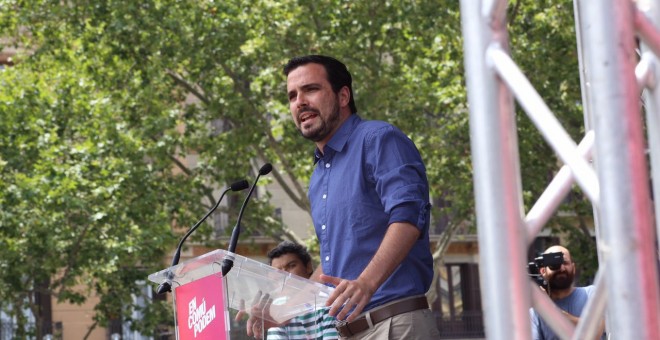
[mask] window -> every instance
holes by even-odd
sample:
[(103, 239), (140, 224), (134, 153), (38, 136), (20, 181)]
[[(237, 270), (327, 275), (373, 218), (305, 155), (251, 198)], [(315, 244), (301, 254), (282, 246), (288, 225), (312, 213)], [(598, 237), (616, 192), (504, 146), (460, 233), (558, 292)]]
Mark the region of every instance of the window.
[(479, 283), (478, 265), (473, 263), (459, 263), (455, 264), (446, 264), (439, 268), (439, 277), (436, 284), (436, 290), (439, 296), (433, 304), (432, 309), (436, 314), (438, 326), (442, 338), (481, 338), (485, 336), (484, 332)]

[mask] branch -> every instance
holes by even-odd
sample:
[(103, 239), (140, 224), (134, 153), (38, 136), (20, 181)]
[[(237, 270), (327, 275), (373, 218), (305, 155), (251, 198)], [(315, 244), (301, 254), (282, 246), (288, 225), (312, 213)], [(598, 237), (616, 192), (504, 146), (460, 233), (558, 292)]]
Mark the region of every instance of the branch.
[[(317, 33), (318, 32), (322, 31), (322, 26), (319, 21), (316, 15), (312, 15), (311, 17), (314, 24), (316, 28)], [(314, 6), (315, 2), (308, 2), (310, 11), (308, 12), (311, 13), (318, 13), (318, 11), (316, 7)]]
[(517, 0), (515, 4), (509, 18), (509, 25), (512, 25), (515, 20), (515, 19), (518, 14), (520, 6), (520, 0)]
[(294, 242), (298, 244), (304, 244), (304, 240), (303, 240), (296, 235), (292, 230), (285, 226), (283, 226), (282, 229), (282, 231), (286, 237), (287, 237)]
[[(438, 269), (443, 262), (443, 256), (447, 249), (455, 232), (459, 228), (460, 223), (453, 223), (448, 225), (446, 229), (441, 233), (440, 238), (436, 244), (436, 250), (432, 255), (435, 269), (431, 287), (435, 286), (439, 277), (439, 269)], [(426, 294), (427, 301), (431, 304), (437, 299), (438, 293), (436, 289), (430, 289)]]
[[(280, 172), (274, 169), (273, 175), (277, 181), (298, 207), (309, 212), (311, 209), (308, 200), (305, 199), (306, 195), (298, 180), (292, 175), (290, 171), (285, 171), (296, 192), (294, 193), (285, 181)], [(277, 155), (283, 155), (283, 152), (269, 130), (267, 133), (267, 140), (268, 146), (272, 148)], [(282, 169), (290, 169), (293, 167), (287, 159), (283, 157), (279, 157), (279, 161), (282, 165)], [(265, 159), (265, 156), (262, 150), (258, 150), (261, 157)]]
[(184, 78), (171, 70), (167, 70), (166, 72), (175, 82), (183, 87), (192, 94), (205, 104), (208, 105), (210, 104), (210, 100), (203, 94), (201, 89), (198, 89), (198, 86), (193, 85), (183, 79)]
[[(177, 167), (188, 176), (191, 177), (194, 175), (192, 171), (188, 168), (179, 160), (175, 157), (171, 155), (168, 155), (168, 159), (169, 157)], [(215, 198), (213, 195), (213, 189), (205, 185), (201, 188), (201, 189), (204, 196), (211, 202), (209, 207), (213, 206), (215, 203)]]
[(15, 319), (16, 331), (15, 335), (19, 338), (27, 338), (27, 332), (28, 326), (27, 324), (28, 322), (26, 313), (22, 313), (23, 309), (24, 302), (25, 297), (19, 294), (14, 301), (13, 305), (17, 309), (14, 311), (9, 311), (12, 313), (9, 315), (13, 315)]
[(98, 323), (98, 321), (94, 321), (94, 322), (88, 329), (88, 330), (83, 339), (85, 340), (89, 339), (89, 337), (93, 331), (96, 327)]
[[(196, 86), (184, 80), (182, 76), (171, 70), (167, 70), (166, 72), (175, 82), (183, 87), (204, 103), (207, 107), (210, 106), (210, 100), (203, 94), (203, 90)], [(177, 167), (184, 173), (189, 176), (194, 176), (193, 171), (183, 164), (179, 159), (172, 155), (167, 155)], [(209, 208), (215, 204), (216, 200), (213, 194), (213, 189), (205, 185), (204, 184), (202, 191), (210, 203)], [(231, 126), (237, 126), (231, 120), (225, 119), (229, 124)], [(223, 65), (225, 72), (231, 71)], [(154, 141), (157, 139), (151, 137)]]
[[(289, 185), (285, 181), (280, 172), (275, 168), (274, 168), (272, 173), (276, 180), (287, 194), (294, 202), (297, 206), (309, 213), (311, 210), (311, 208), (308, 200), (305, 200), (296, 195), (291, 189)], [(293, 183), (299, 186), (298, 182), (294, 180)]]
[[(185, 174), (190, 177), (194, 176), (193, 170), (191, 170), (176, 157), (172, 155), (168, 154), (168, 158)], [(211, 203), (210, 204), (212, 207), (215, 203), (215, 199), (213, 195), (213, 190), (207, 186), (203, 186), (202, 191), (203, 193)], [(150, 137), (155, 141), (156, 141), (156, 137)]]
[(232, 79), (234, 84), (234, 88), (237, 90), (250, 106), (252, 106), (251, 102), (249, 99), (249, 92), (250, 84), (240, 77), (234, 72), (225, 64), (221, 64), (223, 71)]
[[(303, 189), (295, 177), (293, 177), (287, 170), (286, 172), (289, 176), (289, 178), (297, 193), (293, 192), (290, 187), (285, 181), (280, 172), (275, 169), (274, 168), (273, 175), (277, 181), (294, 202), (297, 206), (309, 212), (310, 210), (309, 202), (300, 197), (306, 197)], [(250, 110), (256, 113), (260, 112), (252, 103), (249, 99), (249, 83), (245, 86), (239, 86), (244, 83), (240, 77), (224, 64), (220, 64), (222, 68), (233, 81), (236, 89), (250, 107)], [(264, 132), (266, 134), (268, 146), (272, 148), (278, 156), (284, 154), (272, 135), (269, 129), (265, 129)], [(292, 168), (289, 162), (284, 157), (279, 157), (279, 160), (285, 169)], [(267, 159), (262, 149), (256, 149), (257, 152), (262, 159)]]
[(59, 279), (54, 281), (53, 287), (64, 286), (63, 282), (66, 282), (70, 275), (72, 268), (75, 266), (76, 262), (77, 255), (81, 247), (80, 246), (86, 235), (91, 227), (92, 223), (86, 223), (81, 231), (78, 236), (72, 250), (68, 255), (68, 259), (67, 264), (64, 271), (62, 275)]
[[(172, 155), (168, 155), (168, 158), (184, 173), (188, 176), (191, 177), (193, 176), (193, 172), (179, 160), (179, 159)], [(153, 138), (155, 142), (155, 140), (157, 139)]]
[(35, 326), (37, 338), (40, 338), (43, 334), (42, 335), (43, 329), (42, 330), (43, 323), (43, 317), (40, 311), (41, 306), (36, 305), (36, 295), (39, 290), (38, 284), (33, 279), (29, 279), (32, 280), (33, 290), (27, 294), (27, 298), (28, 302), (27, 305), (35, 319)]

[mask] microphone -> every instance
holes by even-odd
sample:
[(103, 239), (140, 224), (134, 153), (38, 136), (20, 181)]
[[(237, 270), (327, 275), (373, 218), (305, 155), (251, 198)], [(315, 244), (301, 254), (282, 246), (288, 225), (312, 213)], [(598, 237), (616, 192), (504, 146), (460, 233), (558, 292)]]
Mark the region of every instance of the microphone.
[(234, 256), (235, 250), (240, 233), (241, 225), (240, 225), (245, 208), (253, 192), (260, 177), (268, 174), (272, 171), (273, 167), (270, 163), (266, 163), (260, 168), (257, 176), (247, 195), (239, 213), (236, 224), (232, 232), (228, 249), (229, 252), (223, 261), (222, 266), (222, 277), (226, 276), (233, 266)]
[[(238, 181), (233, 183), (227, 188), (223, 191), (219, 199), (213, 207), (208, 211), (206, 215), (195, 224), (184, 236), (180, 241), (176, 249), (176, 251), (173, 257), (171, 267), (177, 265), (179, 261), (183, 243), (199, 226), (203, 222), (218, 208), (223, 198), (228, 191), (240, 191), (246, 189), (249, 185), (247, 181), (245, 179)], [(171, 291), (171, 284), (170, 282), (173, 277), (172, 273), (169, 273), (168, 278), (166, 281), (159, 285), (156, 291), (157, 294), (162, 294)]]

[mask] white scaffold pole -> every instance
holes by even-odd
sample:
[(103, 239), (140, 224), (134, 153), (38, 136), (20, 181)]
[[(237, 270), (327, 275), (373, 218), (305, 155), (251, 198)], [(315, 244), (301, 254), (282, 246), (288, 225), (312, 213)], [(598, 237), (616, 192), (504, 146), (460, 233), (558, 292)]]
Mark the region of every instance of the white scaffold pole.
[(513, 101), (511, 93), (487, 62), (486, 50), (492, 44), (497, 44), (505, 49), (508, 44), (508, 35), (506, 29), (506, 1), (461, 0), (462, 27), (465, 39), (464, 48), (468, 98), (470, 110), (470, 128), (480, 256), (480, 276), (486, 335), (489, 340), (526, 340), (530, 338), (531, 330), (529, 315), (530, 301), (530, 282), (526, 270), (526, 230), (524, 226), (517, 138)]
[[(651, 177), (653, 180), (653, 194), (655, 207), (656, 237), (660, 234), (660, 82), (660, 53), (657, 52), (658, 48), (653, 49), (648, 45), (659, 46), (660, 34), (657, 27), (660, 27), (660, 5), (658, 1), (640, 0), (638, 4), (640, 11), (637, 15), (645, 15), (657, 28), (653, 31), (648, 28), (642, 36), (642, 42), (641, 49), (645, 58), (642, 59), (648, 62), (646, 89), (644, 95), (646, 111), (648, 142), (648, 146), (651, 163)], [(657, 42), (649, 45), (647, 41)], [(651, 52), (655, 50), (655, 54)]]
[(658, 286), (657, 258), (654, 251), (655, 233), (653, 228), (647, 164), (644, 153), (645, 143), (639, 101), (639, 91), (635, 74), (635, 40), (633, 28), (634, 4), (631, 0), (606, 0), (591, 4), (590, 9), (581, 13), (584, 28), (582, 44), (592, 53), (584, 53), (587, 59), (586, 70), (590, 77), (593, 121), (596, 138), (596, 155), (601, 193), (600, 206), (600, 223), (604, 240), (598, 240), (606, 266), (608, 326), (613, 339), (660, 339), (660, 330), (658, 319), (660, 308)]

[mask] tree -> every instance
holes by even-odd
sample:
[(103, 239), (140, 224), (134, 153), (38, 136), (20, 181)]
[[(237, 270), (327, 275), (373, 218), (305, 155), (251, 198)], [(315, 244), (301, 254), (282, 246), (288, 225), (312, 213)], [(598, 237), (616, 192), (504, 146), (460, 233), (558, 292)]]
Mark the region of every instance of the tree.
[[(37, 289), (47, 289), (43, 293), (55, 296), (58, 300), (80, 303), (88, 296), (88, 292), (73, 290), (79, 284), (83, 284), (106, 300), (97, 307), (107, 317), (120, 315), (122, 305), (130, 301), (131, 293), (137, 293), (135, 281), (145, 279), (144, 273), (154, 269), (174, 240), (171, 228), (173, 217), (188, 216), (186, 201), (175, 199), (184, 194), (174, 189), (184, 184), (184, 180), (171, 174), (171, 164), (163, 161), (173, 147), (150, 138), (149, 131), (164, 131), (159, 125), (176, 118), (165, 110), (158, 116), (152, 115), (142, 121), (141, 129), (132, 128), (126, 123), (134, 115), (112, 101), (113, 94), (98, 88), (94, 79), (73, 71), (73, 65), (86, 65), (85, 61), (74, 55), (40, 55), (2, 73), (0, 94), (2, 118), (0, 144), (1, 155), (0, 198), (3, 208), (0, 214), (0, 244), (3, 248), (0, 264), (4, 269), (0, 275), (0, 297), (3, 309), (10, 305), (10, 311), (19, 318), (19, 330), (28, 330), (20, 319), (22, 306), (31, 308), (34, 315), (40, 315), (32, 298)], [(51, 282), (44, 288), (41, 282)]]
[[(531, 3), (516, 1), (509, 9), (509, 20), (512, 56), (543, 98), (573, 140), (579, 143), (585, 133), (577, 54), (577, 46), (572, 1), (543, 1)], [(525, 207), (529, 210), (557, 171), (560, 163), (550, 147), (543, 139), (524, 112), (519, 109), (518, 119), (521, 165), (521, 175), (523, 179)], [(571, 250), (574, 257), (587, 277), (592, 277), (598, 267), (596, 257), (596, 245), (591, 237), (587, 221), (592, 219), (592, 207), (589, 200), (583, 195), (579, 188), (575, 187), (559, 209), (566, 214), (554, 216), (548, 224), (556, 234), (567, 234), (565, 246)]]
[[(151, 0), (137, 2), (112, 0), (33, 1), (5, 0), (0, 7), (0, 36), (23, 51), (16, 59), (16, 66), (1, 72), (0, 175), (0, 245), (4, 250), (0, 265), (11, 269), (0, 275), (0, 307), (17, 309), (22, 305), (35, 306), (28, 300), (39, 281), (52, 280), (47, 290), (61, 301), (81, 302), (87, 295), (71, 290), (79, 282), (102, 297), (96, 318), (100, 324), (131, 310), (130, 294), (139, 294), (135, 283), (160, 266), (164, 251), (174, 246), (178, 231), (214, 204), (213, 188), (226, 185), (268, 160), (276, 166), (272, 176), (301, 209), (310, 210), (304, 187), (312, 171), (311, 144), (300, 137), (289, 117), (281, 68), (291, 56), (312, 53), (330, 54), (346, 62), (354, 76), (356, 101), (361, 117), (387, 120), (397, 125), (416, 142), (426, 163), (432, 194), (448, 204), (434, 209), (435, 216), (449, 215), (448, 237), (455, 226), (474, 224), (469, 138), (458, 1), (273, 1), (197, 1)], [(534, 54), (514, 54), (524, 69), (535, 69), (544, 60), (575, 48), (568, 0), (537, 3), (516, 3), (510, 8), (512, 47)], [(549, 104), (570, 120), (571, 131), (579, 131), (579, 90), (576, 61), (572, 58), (532, 77), (544, 97), (557, 98)], [(526, 205), (531, 203), (556, 168), (556, 160), (522, 117), (519, 126)], [(267, 196), (253, 203), (244, 223), (246, 233), (295, 237), (273, 219)], [(210, 237), (210, 228), (201, 228), (193, 237), (219, 247), (221, 240)], [(158, 322), (155, 317), (133, 323), (145, 332)], [(190, 154), (199, 160), (193, 169), (181, 161)], [(550, 36), (551, 44), (539, 43)]]

